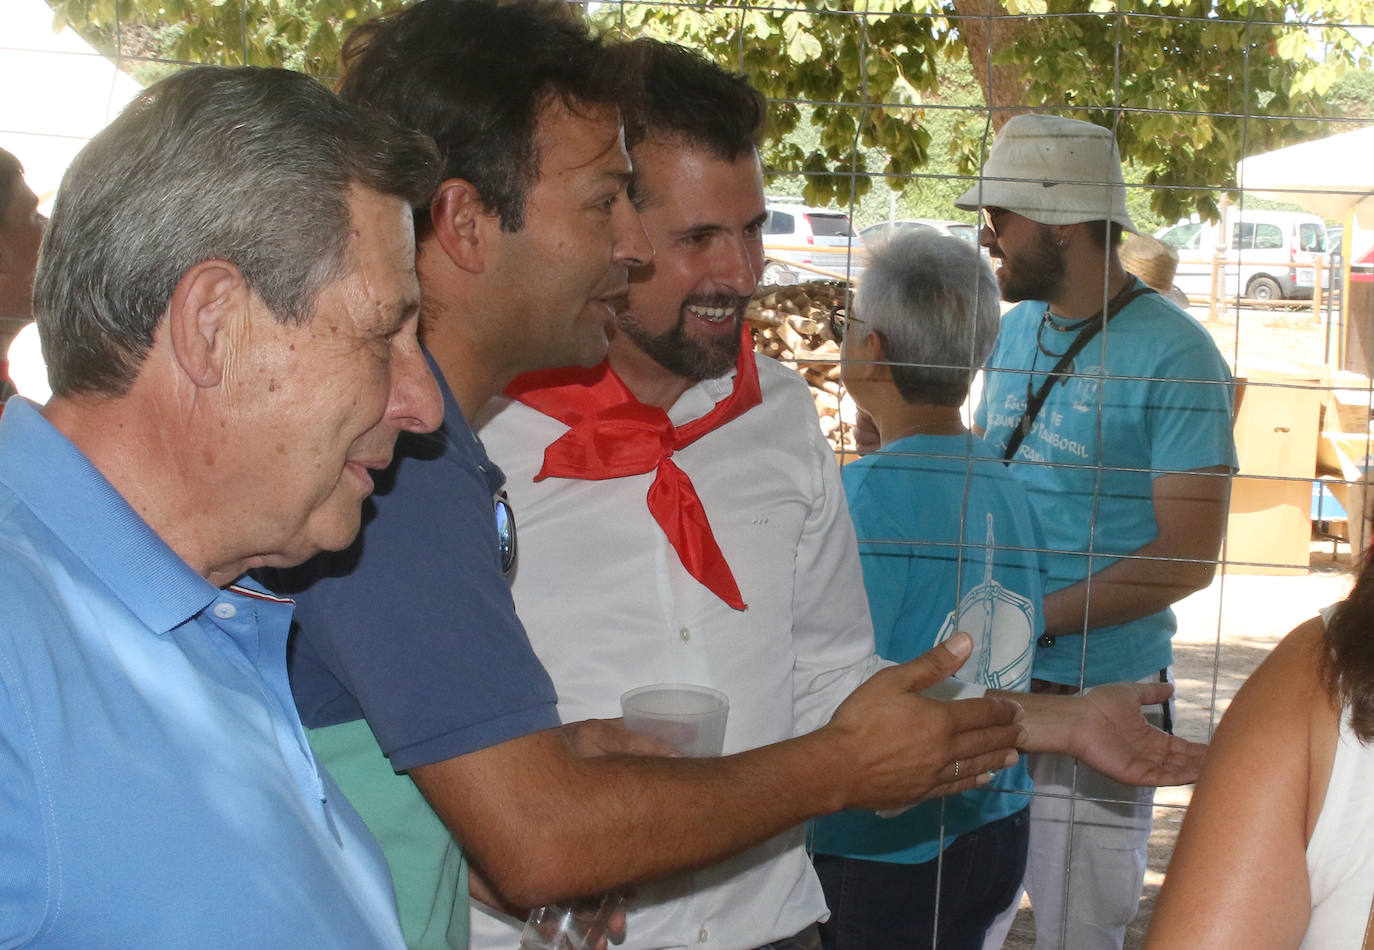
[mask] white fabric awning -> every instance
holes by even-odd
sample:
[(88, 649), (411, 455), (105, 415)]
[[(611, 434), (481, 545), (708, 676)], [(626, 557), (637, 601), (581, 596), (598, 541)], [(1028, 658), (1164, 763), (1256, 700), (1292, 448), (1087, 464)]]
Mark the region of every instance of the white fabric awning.
[(1275, 200), (1292, 202), (1328, 219), (1346, 223), (1353, 214), (1361, 228), (1374, 229), (1374, 126), (1299, 144), (1243, 159), (1237, 166), (1237, 185), (1247, 193)]

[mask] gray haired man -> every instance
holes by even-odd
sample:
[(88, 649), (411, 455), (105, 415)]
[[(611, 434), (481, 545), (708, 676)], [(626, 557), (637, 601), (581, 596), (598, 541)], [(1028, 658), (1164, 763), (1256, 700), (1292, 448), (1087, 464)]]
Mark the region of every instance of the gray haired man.
[(346, 105), (308, 77), (284, 71), (207, 69), (187, 71), (149, 88), (83, 150), (66, 175), (45, 240), (33, 301), (55, 394), (44, 408), (15, 397), (0, 420), (0, 589), (5, 590), (5, 630), (0, 651), (0, 947), (250, 947), (371, 948), (403, 946), (386, 865), (363, 825), (311, 754), (288, 688), (285, 645), (292, 607), (244, 576), (250, 566), (291, 564), (353, 540), (373, 469), (386, 467), (399, 431), (432, 429), (441, 421), (438, 392), (420, 351), (411, 205), (430, 200), (439, 159), (428, 139)]
[[(1045, 632), (1037, 642), (1031, 690), (1067, 694), (1113, 680), (1167, 681), (1175, 621), (1169, 605), (1211, 582), (1224, 526), (1229, 478), (1237, 463), (1231, 434), (1231, 376), (1210, 336), (1195, 320), (1125, 271), (1116, 252), (1123, 231), (1136, 231), (1127, 210), (1119, 154), (1111, 131), (1086, 122), (1047, 115), (1021, 115), (1008, 121), (994, 142), (979, 182), (955, 202), (959, 208), (982, 210), (981, 242), (999, 264), (996, 275), (1004, 300), (1020, 303), (1008, 313), (985, 373), (985, 385), (975, 421), (1027, 489), (1046, 537)], [(1030, 765), (1038, 797), (1033, 804), (1027, 884), (1035, 908), (1039, 947), (1119, 948), (1139, 902), (1152, 814), (1153, 789), (1125, 787), (1066, 757), (1042, 755)]]

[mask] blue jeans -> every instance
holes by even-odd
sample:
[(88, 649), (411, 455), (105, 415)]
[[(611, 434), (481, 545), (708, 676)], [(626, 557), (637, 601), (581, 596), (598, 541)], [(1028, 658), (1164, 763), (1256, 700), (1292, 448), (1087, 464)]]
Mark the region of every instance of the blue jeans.
[(980, 950), (986, 929), (1018, 893), (1026, 862), (1029, 832), (1029, 810), (1023, 810), (957, 838), (940, 857), (916, 866), (817, 854), (813, 859), (832, 917), (820, 926), (823, 950), (878, 950), (882, 948), (937, 948), (941, 950)]

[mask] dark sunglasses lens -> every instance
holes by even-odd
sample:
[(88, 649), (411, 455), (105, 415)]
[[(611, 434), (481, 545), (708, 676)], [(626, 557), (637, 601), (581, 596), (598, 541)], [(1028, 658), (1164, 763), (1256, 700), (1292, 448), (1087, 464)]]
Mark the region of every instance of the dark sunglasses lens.
[(504, 492), (495, 499), (495, 517), (501, 573), (508, 578), (515, 566), (517, 553), (516, 529), (513, 512)]
[(847, 318), (845, 314), (838, 312), (832, 312), (829, 318), (830, 329), (833, 338), (836, 343), (842, 343), (847, 327)]

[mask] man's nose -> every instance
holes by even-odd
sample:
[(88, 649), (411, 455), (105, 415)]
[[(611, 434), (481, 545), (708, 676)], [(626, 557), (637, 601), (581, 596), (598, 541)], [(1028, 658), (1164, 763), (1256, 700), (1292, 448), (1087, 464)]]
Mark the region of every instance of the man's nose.
[(722, 250), (715, 275), (717, 282), (727, 287), (735, 294), (742, 297), (752, 296), (757, 287), (757, 282), (763, 266), (763, 255), (762, 248), (747, 240), (730, 241)]
[(393, 356), (392, 367), (390, 415), (402, 429), (417, 432), (428, 432), (438, 428), (443, 419), (443, 403), (439, 388), (417, 340), (413, 340), (409, 346), (402, 348), (398, 347)]
[(649, 263), (654, 255), (654, 249), (641, 220), (632, 203), (627, 198), (617, 201), (612, 222), (614, 230), (614, 260), (630, 267), (641, 267)]

